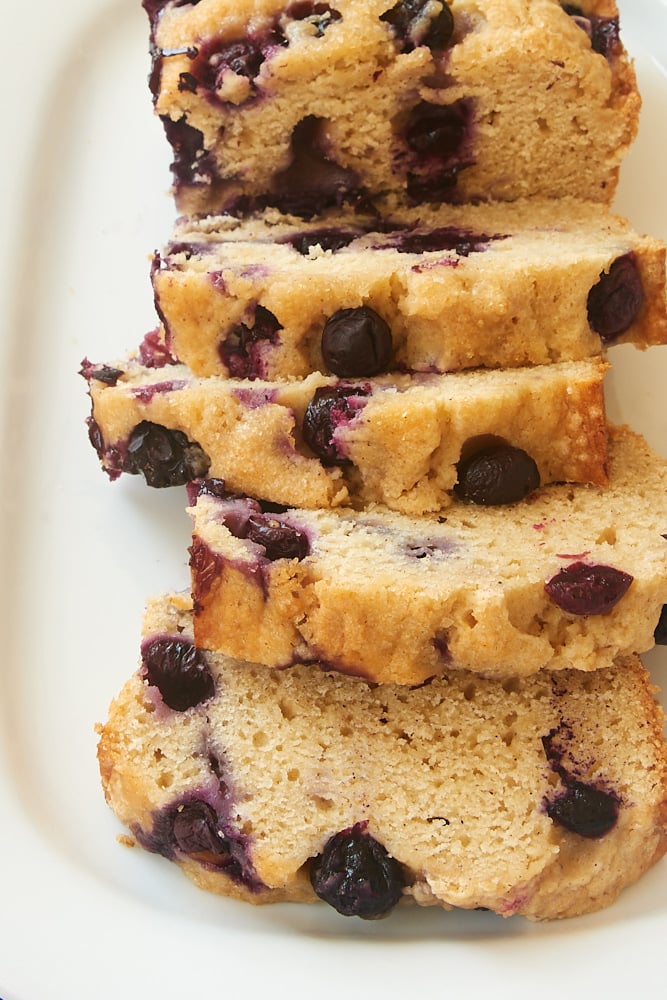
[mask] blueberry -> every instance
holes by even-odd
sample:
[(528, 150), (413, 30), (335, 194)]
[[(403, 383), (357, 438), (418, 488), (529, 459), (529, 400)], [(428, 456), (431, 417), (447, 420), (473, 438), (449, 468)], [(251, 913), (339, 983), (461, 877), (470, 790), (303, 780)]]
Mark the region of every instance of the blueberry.
[(269, 204), (287, 214), (292, 214), (302, 218), (310, 218), (330, 207), (339, 207), (347, 201), (359, 199), (360, 195), (358, 177), (353, 170), (341, 166), (327, 156), (322, 137), (323, 120), (313, 116), (306, 116), (294, 129), (291, 142), (291, 162), (287, 169), (276, 175), (273, 182), (273, 191), (268, 200)]
[(497, 445), (482, 450), (458, 463), (458, 480), (453, 490), (460, 499), (467, 500), (479, 505), (492, 506), (510, 504), (522, 499), (540, 486), (540, 476), (536, 463), (524, 450), (508, 445)]
[(322, 250), (335, 252), (348, 246), (351, 242), (359, 237), (362, 233), (349, 230), (330, 228), (320, 228), (298, 233), (281, 238), (276, 242), (289, 244), (301, 254), (307, 257), (311, 247), (320, 246)]
[(406, 142), (410, 149), (421, 157), (436, 157), (441, 160), (449, 160), (458, 152), (465, 138), (468, 125), (467, 105), (460, 101), (449, 105), (438, 105), (422, 102), (412, 109), (405, 134)]
[(453, 251), (458, 255), (467, 257), (474, 252), (480, 252), (486, 249), (486, 244), (493, 240), (505, 238), (500, 235), (477, 234), (470, 231), (458, 229), (454, 227), (438, 227), (428, 231), (408, 230), (391, 233), (386, 241), (377, 248), (389, 247), (401, 253), (412, 253), (419, 254), (427, 252), (435, 252), (444, 250)]
[(297, 529), (268, 514), (254, 514), (249, 517), (247, 523), (247, 539), (264, 547), (266, 558), (272, 561), (278, 559), (294, 559), (301, 560), (307, 556), (310, 548), (308, 540), (305, 534)]
[(174, 157), (171, 166), (173, 177), (177, 184), (209, 183), (219, 179), (215, 161), (211, 154), (204, 149), (204, 141), (202, 132), (187, 123), (185, 116), (175, 121), (166, 116), (160, 116), (167, 139), (171, 146)]
[(141, 363), (144, 367), (158, 369), (166, 366), (178, 364), (178, 360), (173, 356), (167, 344), (161, 335), (159, 328), (146, 334), (139, 346), (139, 356)]
[(339, 310), (328, 319), (323, 329), (321, 346), (324, 360), (329, 370), (335, 374), (344, 377), (364, 377), (376, 375), (387, 370), (391, 359), (393, 345), (391, 331), (384, 319), (370, 307), (364, 306)]
[(359, 404), (355, 405), (351, 401), (353, 397), (364, 397), (370, 395), (370, 388), (362, 386), (325, 386), (317, 389), (305, 412), (302, 430), (304, 440), (314, 453), (318, 455), (325, 465), (345, 465), (348, 460), (340, 454), (334, 440), (334, 434), (337, 427), (347, 422), (355, 416), (359, 409)]
[(316, 894), (344, 916), (358, 916), (364, 919), (376, 919), (389, 913), (401, 898), (404, 881), (402, 869), (399, 863), (389, 855), (384, 847), (365, 831), (364, 824), (355, 824), (352, 828), (342, 831), (330, 838), (321, 854), (313, 860), (310, 875), (311, 883)]
[(107, 365), (94, 366), (88, 359), (84, 359), (80, 369), (80, 373), (87, 381), (94, 380), (110, 386), (116, 386), (118, 379), (125, 373), (121, 370)]
[(261, 376), (261, 344), (277, 344), (278, 334), (282, 327), (272, 312), (257, 304), (252, 325), (240, 324), (228, 333), (218, 346), (218, 353), (230, 376), (234, 378), (241, 378), (255, 379)]
[(147, 484), (152, 487), (159, 488), (182, 485), (193, 479), (205, 476), (210, 466), (210, 460), (198, 444), (190, 441), (183, 432), (168, 429), (159, 424), (143, 420), (132, 432), (129, 439), (123, 471), (133, 474), (143, 474)]
[(431, 0), (402, 0), (382, 15), (379, 19), (391, 25), (402, 52), (410, 52), (417, 47), (423, 45), (435, 51), (444, 50), (450, 42), (454, 31), (454, 18), (448, 5), (443, 1), (441, 10), (434, 14), (427, 11), (432, 7)]
[(662, 608), (659, 620), (654, 631), (654, 640), (657, 645), (667, 645), (667, 604), (662, 606)]
[(149, 640), (142, 645), (142, 662), (146, 678), (150, 685), (157, 687), (165, 704), (173, 710), (182, 712), (207, 700), (214, 695), (214, 683), (204, 654), (189, 640), (170, 637), (162, 637)]
[(561, 570), (545, 584), (545, 590), (553, 602), (567, 613), (583, 616), (590, 615), (601, 615), (610, 611), (621, 599), (627, 591), (633, 580), (632, 576), (613, 567), (602, 565), (588, 565), (582, 562), (576, 562)]
[(599, 280), (589, 292), (587, 304), (588, 320), (592, 329), (599, 334), (604, 344), (612, 341), (630, 327), (637, 317), (644, 301), (644, 292), (640, 273), (633, 253), (629, 253), (615, 259), (608, 272), (601, 274)]
[(224, 855), (229, 853), (227, 841), (218, 830), (218, 818), (212, 807), (202, 800), (194, 800), (184, 804), (175, 811), (172, 823), (172, 834), (175, 845), (185, 854), (192, 855), (203, 853), (210, 853), (216, 855)]
[(619, 804), (618, 799), (612, 794), (592, 785), (577, 781), (570, 780), (565, 792), (546, 805), (546, 812), (552, 820), (572, 832), (587, 838), (599, 838), (612, 829), (618, 818)]

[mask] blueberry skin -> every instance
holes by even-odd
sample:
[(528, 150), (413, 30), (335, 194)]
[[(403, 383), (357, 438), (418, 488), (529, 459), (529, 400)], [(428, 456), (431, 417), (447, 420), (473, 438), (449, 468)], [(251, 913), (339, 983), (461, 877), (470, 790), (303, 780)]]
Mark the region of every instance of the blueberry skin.
[(144, 674), (149, 684), (158, 689), (165, 704), (174, 711), (183, 712), (202, 703), (212, 697), (215, 691), (214, 684), (204, 653), (199, 650), (188, 640), (167, 636), (149, 640), (142, 647), (142, 661)]
[(458, 463), (458, 480), (454, 488), (455, 494), (461, 499), (485, 506), (497, 506), (510, 504), (523, 499), (540, 486), (540, 476), (536, 463), (524, 450), (507, 445), (498, 445), (483, 450)]
[(576, 562), (564, 568), (545, 584), (545, 590), (553, 602), (567, 613), (581, 616), (606, 614), (619, 602), (629, 588), (633, 580), (632, 576), (613, 567), (602, 565), (589, 565), (582, 562)]
[(392, 355), (393, 342), (390, 328), (383, 318), (368, 306), (359, 307), (339, 310), (328, 319), (323, 329), (321, 345), (324, 361), (330, 371), (338, 376), (351, 378), (375, 376), (388, 370)]
[(547, 803), (546, 808), (547, 813), (552, 820), (572, 832), (589, 839), (596, 839), (608, 833), (617, 822), (619, 809), (618, 799), (612, 794), (590, 784), (578, 781), (570, 781), (566, 791), (551, 802)]
[(149, 486), (156, 488), (184, 485), (191, 480), (205, 476), (210, 466), (210, 459), (196, 442), (191, 442), (183, 432), (168, 429), (159, 424), (143, 420), (132, 432), (129, 439), (123, 470), (131, 474), (142, 474)]
[(587, 310), (589, 325), (600, 337), (604, 344), (610, 343), (627, 330), (636, 319), (643, 305), (645, 296), (641, 277), (634, 254), (628, 253), (616, 259), (606, 273), (602, 273), (588, 295)]
[(662, 608), (659, 620), (654, 631), (654, 640), (657, 645), (667, 645), (667, 604), (662, 606)]
[(355, 824), (352, 828), (342, 831), (330, 838), (321, 854), (312, 861), (310, 876), (311, 883), (316, 894), (344, 916), (358, 916), (364, 919), (377, 919), (388, 914), (400, 900), (404, 883), (401, 865), (387, 853), (386, 848), (365, 831), (365, 824)]

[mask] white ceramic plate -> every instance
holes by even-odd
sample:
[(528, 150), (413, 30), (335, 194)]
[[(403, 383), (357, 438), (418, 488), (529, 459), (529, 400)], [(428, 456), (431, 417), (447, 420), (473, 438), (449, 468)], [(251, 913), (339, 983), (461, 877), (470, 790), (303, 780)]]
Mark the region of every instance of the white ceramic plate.
[[(5, 1000), (97, 1000), (220, 996), (318, 997), (431, 995), (573, 997), (651, 989), (663, 967), (667, 926), (667, 863), (660, 865), (604, 913), (543, 927), (487, 914), (412, 910), (377, 924), (344, 919), (325, 907), (251, 907), (205, 895), (162, 859), (117, 845), (118, 826), (103, 802), (96, 769), (94, 725), (136, 663), (142, 606), (147, 595), (187, 584), (188, 527), (179, 491), (151, 492), (130, 476), (111, 486), (100, 472), (85, 435), (86, 389), (76, 372), (84, 354), (101, 361), (122, 353), (154, 325), (147, 256), (167, 238), (173, 214), (167, 191), (169, 157), (147, 93), (147, 23), (138, 0), (1, 2), (12, 30), (3, 50), (2, 233), (4, 252), (0, 354), (2, 437), (2, 652), (0, 656), (0, 996)], [(664, 164), (667, 160), (667, 3), (663, 0), (626, 0), (622, 4), (625, 45), (635, 54), (645, 101), (640, 137), (625, 167), (617, 205), (640, 228), (667, 239)], [(609, 387), (611, 418), (630, 422), (667, 456), (667, 348), (644, 353), (617, 347)], [(667, 668), (664, 649), (645, 657), (657, 680)]]

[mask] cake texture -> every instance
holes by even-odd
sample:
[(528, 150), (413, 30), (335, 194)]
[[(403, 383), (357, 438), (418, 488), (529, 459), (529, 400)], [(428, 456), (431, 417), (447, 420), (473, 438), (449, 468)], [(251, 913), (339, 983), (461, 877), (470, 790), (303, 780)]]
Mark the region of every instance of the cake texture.
[(345, 380), (315, 373), (302, 380), (286, 382), (193, 377), (184, 365), (150, 368), (134, 358), (108, 365), (84, 364), (92, 401), (89, 436), (112, 479), (124, 471), (142, 474), (151, 486), (179, 485), (201, 476), (225, 480), (227, 490), (253, 495), (272, 502), (312, 509), (377, 502), (415, 515), (448, 507), (467, 465), (492, 448), (504, 448), (512, 463), (514, 486), (498, 500), (485, 496), (483, 503), (509, 502), (524, 496), (541, 484), (557, 481), (607, 483), (607, 444), (603, 392), (604, 363), (594, 360), (541, 366), (532, 369), (494, 370), (443, 375), (386, 376), (365, 380)]
[(609, 485), (605, 487), (555, 485), (543, 487), (509, 507), (489, 507), (461, 501), (442, 514), (415, 518), (376, 507), (364, 511), (279, 509), (225, 493), (216, 482), (203, 481), (194, 508), (191, 559), (197, 645), (275, 667), (311, 662), (380, 683), (417, 684), (448, 669), (466, 669), (486, 676), (522, 676), (545, 668), (590, 671), (610, 664), (617, 656), (649, 650), (667, 593), (667, 463), (653, 454), (641, 438), (625, 429), (610, 429)]
[(173, 151), (173, 177), (180, 212), (242, 211), (268, 205), (306, 217), (344, 203), (367, 206), (388, 193), (403, 202), (469, 201), (571, 196), (609, 203), (615, 190), (619, 165), (635, 134), (640, 103), (634, 74), (619, 37), (618, 11), (612, 0), (594, 0), (581, 7), (562, 6), (555, 0), (452, 0), (335, 0), (331, 3), (308, 0), (205, 0), (185, 4), (178, 0), (143, 0), (149, 19), (153, 62), (150, 82), (156, 108)]
[(631, 656), (593, 674), (549, 671), (503, 684), (447, 670), (430, 684), (412, 688), (369, 685), (303, 666), (280, 672), (195, 650), (188, 607), (172, 597), (151, 601), (146, 616), (140, 671), (124, 686), (100, 732), (98, 756), (107, 802), (140, 845), (177, 863), (199, 887), (255, 903), (324, 900), (343, 914), (371, 918), (385, 915), (400, 901), (451, 908), (487, 908), (505, 916), (520, 914), (539, 920), (573, 916), (604, 907), (664, 854), (666, 845), (667, 761), (660, 710), (640, 659)]
[(524, 201), (514, 204), (419, 207), (372, 218), (346, 209), (305, 221), (270, 210), (244, 220), (223, 216), (178, 220), (169, 243), (154, 259), (152, 273), (156, 306), (166, 332), (166, 349), (198, 374), (268, 379), (304, 376), (315, 370), (360, 378), (388, 371), (443, 372), (473, 367), (515, 367), (590, 357), (615, 344), (630, 341), (642, 348), (667, 341), (664, 243), (634, 232), (626, 221), (593, 204), (565, 198), (558, 202)]

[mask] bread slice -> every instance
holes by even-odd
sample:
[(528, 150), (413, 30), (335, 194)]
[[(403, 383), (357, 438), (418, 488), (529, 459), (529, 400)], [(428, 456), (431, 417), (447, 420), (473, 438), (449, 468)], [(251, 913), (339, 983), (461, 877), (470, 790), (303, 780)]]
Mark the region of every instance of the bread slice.
[(377, 502), (415, 515), (448, 507), (463, 465), (493, 444), (520, 450), (526, 468), (518, 471), (517, 495), (523, 496), (541, 482), (566, 481), (606, 483), (607, 448), (603, 391), (605, 364), (597, 359), (505, 371), (499, 370), (424, 376), (386, 376), (365, 380), (344, 380), (317, 374), (292, 382), (266, 382), (218, 378), (196, 379), (183, 364), (149, 369), (133, 358), (109, 365), (83, 365), (92, 397), (91, 438), (108, 473), (114, 478), (122, 471), (141, 472), (152, 486), (175, 485), (200, 475), (225, 479), (227, 488), (279, 503), (309, 508)]
[[(604, 907), (663, 855), (666, 846), (667, 758), (660, 712), (640, 660), (631, 656), (591, 675), (576, 671), (548, 672), (502, 683), (447, 671), (427, 685), (414, 688), (371, 685), (303, 666), (281, 671), (194, 651), (188, 605), (172, 597), (152, 601), (146, 616), (141, 670), (124, 686), (100, 732), (98, 756), (106, 800), (140, 845), (177, 863), (202, 888), (255, 903), (316, 900), (314, 888), (340, 912), (370, 917), (384, 914), (399, 900), (446, 907), (487, 908), (506, 916), (521, 914), (537, 920), (572, 916)], [(187, 672), (206, 673), (207, 683), (193, 699)], [(171, 702), (177, 685), (186, 699), (171, 709), (160, 692)]]
[(610, 430), (609, 486), (547, 485), (511, 507), (486, 507), (464, 502), (453, 504), (443, 515), (414, 518), (375, 507), (364, 511), (287, 509), (280, 513), (255, 501), (221, 493), (218, 484), (205, 483), (193, 509), (192, 588), (195, 599), (195, 637), (199, 646), (276, 667), (311, 662), (377, 682), (413, 685), (451, 669), (467, 669), (487, 676), (522, 676), (545, 668), (589, 671), (610, 665), (616, 657), (650, 649), (662, 607), (667, 601), (667, 463), (654, 454), (639, 436), (623, 428)]
[[(387, 371), (443, 372), (475, 367), (518, 367), (593, 356), (612, 344), (628, 341), (642, 347), (667, 341), (664, 243), (633, 231), (626, 221), (600, 207), (566, 197), (559, 202), (525, 201), (521, 203), (396, 210), (379, 219), (344, 210), (305, 221), (271, 211), (240, 221), (228, 216), (179, 220), (169, 244), (155, 257), (152, 274), (156, 304), (165, 326), (169, 351), (198, 374), (272, 379), (304, 376), (315, 370), (348, 376), (365, 376)], [(390, 346), (377, 369), (363, 359), (363, 336), (372, 337), (368, 309), (378, 326), (387, 325)], [(347, 368), (336, 367), (329, 340), (341, 336), (341, 310), (348, 325)], [(354, 332), (361, 341), (356, 355), (352, 347)]]
[(409, 3), (393, 0), (333, 0), (329, 3), (246, 0), (208, 0), (203, 4), (144, 1), (150, 18), (153, 65), (150, 81), (156, 107), (174, 152), (173, 171), (178, 210), (189, 213), (242, 210), (249, 205), (271, 204), (307, 217), (329, 205), (368, 203), (389, 192), (412, 202), (511, 200), (521, 197), (578, 197), (609, 203), (613, 197), (620, 163), (635, 134), (640, 103), (634, 73), (620, 40), (618, 14), (614, 0), (587, 0), (584, 10), (568, 10), (555, 0), (462, 0)]

